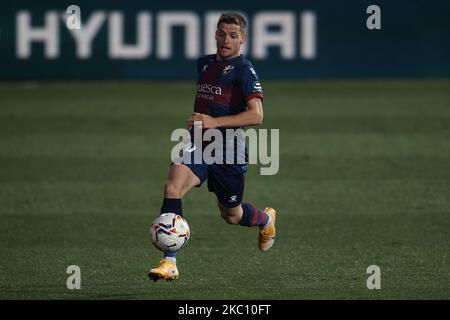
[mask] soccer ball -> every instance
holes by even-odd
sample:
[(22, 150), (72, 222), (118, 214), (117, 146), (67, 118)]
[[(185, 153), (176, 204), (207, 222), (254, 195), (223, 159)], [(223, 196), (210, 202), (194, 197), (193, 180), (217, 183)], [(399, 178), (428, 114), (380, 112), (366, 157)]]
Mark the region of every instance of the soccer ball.
[(174, 213), (163, 213), (153, 221), (150, 231), (152, 242), (155, 247), (162, 251), (168, 251), (175, 252), (181, 250), (187, 243), (190, 237), (190, 230), (187, 221), (182, 217)]

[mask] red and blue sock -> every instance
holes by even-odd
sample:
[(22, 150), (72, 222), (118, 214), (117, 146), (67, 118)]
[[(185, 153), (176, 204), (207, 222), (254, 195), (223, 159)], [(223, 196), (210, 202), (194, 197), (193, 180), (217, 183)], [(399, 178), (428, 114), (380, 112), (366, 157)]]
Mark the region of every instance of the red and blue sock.
[(242, 203), (241, 205), (243, 210), (243, 214), (242, 219), (240, 223), (240, 225), (249, 227), (256, 226), (264, 227), (268, 224), (269, 220), (269, 216), (266, 212), (259, 209), (253, 204), (249, 203)]

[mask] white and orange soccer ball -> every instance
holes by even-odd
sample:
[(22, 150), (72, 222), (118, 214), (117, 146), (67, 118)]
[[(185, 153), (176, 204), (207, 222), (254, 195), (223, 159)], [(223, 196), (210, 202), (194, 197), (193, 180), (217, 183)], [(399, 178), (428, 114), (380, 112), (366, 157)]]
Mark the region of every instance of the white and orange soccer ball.
[(187, 221), (182, 217), (174, 213), (163, 213), (153, 221), (150, 231), (152, 242), (156, 248), (164, 252), (167, 251), (175, 252), (181, 250), (187, 243), (190, 237), (190, 230)]

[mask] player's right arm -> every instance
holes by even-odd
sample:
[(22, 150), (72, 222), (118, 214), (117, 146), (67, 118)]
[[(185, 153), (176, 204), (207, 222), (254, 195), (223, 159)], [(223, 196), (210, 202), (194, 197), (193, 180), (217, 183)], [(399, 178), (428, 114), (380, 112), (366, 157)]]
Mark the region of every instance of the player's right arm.
[(247, 103), (247, 110), (238, 114), (234, 115), (218, 117), (212, 117), (206, 114), (194, 113), (191, 117), (187, 119), (188, 126), (192, 126), (195, 121), (202, 121), (202, 128), (207, 129), (212, 128), (249, 126), (262, 124), (263, 118), (263, 110), (262, 101), (259, 97), (255, 97), (250, 99)]

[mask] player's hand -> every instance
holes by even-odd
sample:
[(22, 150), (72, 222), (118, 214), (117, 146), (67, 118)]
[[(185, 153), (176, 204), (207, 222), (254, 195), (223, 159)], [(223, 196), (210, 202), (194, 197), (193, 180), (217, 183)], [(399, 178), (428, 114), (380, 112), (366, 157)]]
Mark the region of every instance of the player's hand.
[(201, 118), (199, 118), (200, 113), (196, 113), (194, 112), (191, 117), (190, 117), (186, 119), (186, 123), (188, 130), (189, 131), (190, 131), (195, 122), (200, 122), (202, 121)]
[(193, 113), (193, 115), (186, 119), (186, 124), (188, 132), (189, 131), (191, 130), (193, 125), (194, 125), (194, 120), (193, 118), (196, 113)]
[(195, 121), (196, 122), (200, 122), (202, 123), (202, 127), (203, 129), (216, 128), (219, 126), (217, 119), (208, 115), (199, 113), (194, 113), (191, 117), (186, 120), (188, 127), (193, 125)]
[(219, 124), (216, 118), (210, 116), (205, 114), (201, 114), (197, 113), (198, 114), (194, 114), (193, 119), (194, 117), (194, 121), (201, 121), (202, 123), (202, 128), (204, 129), (215, 128), (219, 127)]

